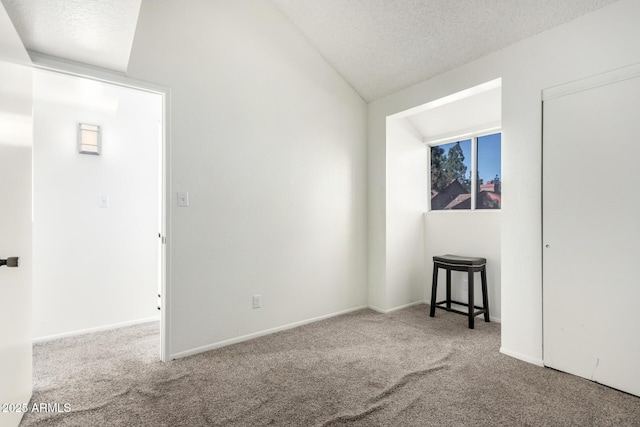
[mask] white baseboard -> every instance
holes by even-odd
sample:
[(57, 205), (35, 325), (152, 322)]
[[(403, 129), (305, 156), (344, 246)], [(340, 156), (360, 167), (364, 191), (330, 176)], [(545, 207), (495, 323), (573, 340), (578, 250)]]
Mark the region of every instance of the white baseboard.
[(500, 353), (501, 353), (514, 358), (542, 367), (544, 367), (543, 359), (539, 358), (536, 358), (517, 352), (506, 349), (504, 347), (500, 347)]
[(367, 306), (371, 309), (375, 311), (383, 314), (387, 314), (396, 311), (404, 309), (409, 307), (412, 306), (420, 304), (427, 304), (427, 301), (422, 300), (413, 302), (400, 306), (389, 309), (384, 309), (371, 305)]
[[(424, 300), (418, 301), (407, 304), (393, 308), (389, 309), (383, 309), (369, 304), (369, 308), (375, 311), (380, 313), (385, 314), (404, 309), (414, 305), (425, 304), (427, 305), (431, 302)], [(491, 322), (501, 323), (501, 317), (491, 316), (490, 317)]]
[(39, 337), (32, 339), (33, 344), (74, 336), (95, 332), (108, 330), (145, 323), (160, 320), (160, 316), (152, 316), (154, 317), (140, 319), (129, 321), (106, 325), (85, 329), (72, 331), (58, 334)]
[(365, 305), (325, 315), (296, 322), (282, 326), (225, 340), (207, 345), (184, 351), (172, 354), (168, 358), (169, 360), (182, 358), (204, 352), (249, 340), (289, 329), (323, 320), (333, 317), (369, 308)]

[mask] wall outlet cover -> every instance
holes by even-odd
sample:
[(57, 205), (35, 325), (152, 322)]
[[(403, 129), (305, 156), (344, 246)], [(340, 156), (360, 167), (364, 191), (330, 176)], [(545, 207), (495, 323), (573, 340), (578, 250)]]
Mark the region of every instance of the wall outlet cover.
[(104, 194), (100, 194), (98, 197), (98, 203), (99, 207), (105, 208), (109, 207), (109, 196)]
[(254, 295), (253, 298), (253, 307), (254, 309), (262, 307), (261, 306), (261, 295)]
[(178, 192), (177, 193), (177, 206), (180, 207), (189, 207), (189, 193), (185, 191), (180, 191)]

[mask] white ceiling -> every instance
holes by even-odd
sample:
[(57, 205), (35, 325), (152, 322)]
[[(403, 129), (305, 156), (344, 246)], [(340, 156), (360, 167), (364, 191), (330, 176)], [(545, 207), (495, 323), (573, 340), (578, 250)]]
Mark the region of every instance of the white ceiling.
[(459, 136), (468, 132), (474, 132), (500, 126), (501, 122), (501, 86), (496, 87), (490, 87), (485, 90), (431, 108), (427, 105), (425, 109), (414, 113), (406, 117), (408, 121), (426, 141), (430, 141)]
[(454, 68), (611, 3), (617, 0), (272, 0), (306, 36), (330, 64), (368, 101), (380, 98)]
[(122, 72), (126, 72), (137, 23), (141, 0), (2, 0), (3, 3), (27, 49), (40, 53)]
[[(366, 101), (372, 101), (449, 70), (611, 3), (617, 0), (272, 0), (320, 52)], [(126, 72), (142, 0), (1, 0), (28, 50), (118, 71)], [(189, 1), (181, 0), (188, 8)]]

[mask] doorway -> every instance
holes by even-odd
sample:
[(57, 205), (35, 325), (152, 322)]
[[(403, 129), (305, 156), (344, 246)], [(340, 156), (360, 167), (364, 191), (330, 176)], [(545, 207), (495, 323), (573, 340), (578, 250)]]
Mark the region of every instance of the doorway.
[[(33, 332), (35, 342), (151, 321), (160, 321), (161, 314), (159, 297), (164, 279), (164, 111), (165, 96), (163, 92), (64, 71), (39, 67), (34, 70), (33, 233)], [(83, 148), (80, 139), (84, 129), (96, 130), (97, 150)]]

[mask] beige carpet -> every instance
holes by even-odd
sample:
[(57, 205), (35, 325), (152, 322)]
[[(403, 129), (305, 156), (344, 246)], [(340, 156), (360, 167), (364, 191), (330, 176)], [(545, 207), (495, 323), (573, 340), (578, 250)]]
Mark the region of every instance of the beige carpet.
[(438, 311), (433, 319), (428, 317), (429, 305), (419, 305), (386, 315), (364, 310), (164, 364), (158, 360), (159, 326), (153, 323), (39, 344), (34, 347), (35, 381), (32, 403), (69, 403), (71, 413), (32, 412), (26, 414), (21, 426), (215, 426), (219, 425), (340, 426), (640, 426), (640, 399), (570, 375), (528, 364), (500, 354), (500, 324), (477, 321), (475, 330), (468, 330), (464, 316)]

